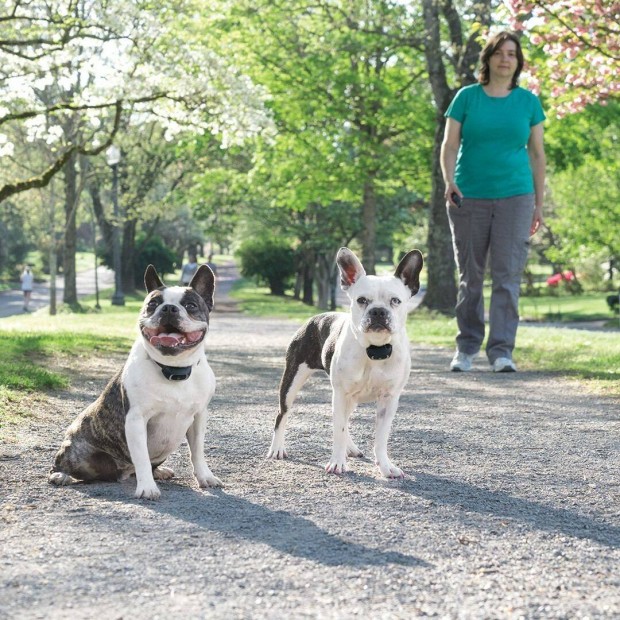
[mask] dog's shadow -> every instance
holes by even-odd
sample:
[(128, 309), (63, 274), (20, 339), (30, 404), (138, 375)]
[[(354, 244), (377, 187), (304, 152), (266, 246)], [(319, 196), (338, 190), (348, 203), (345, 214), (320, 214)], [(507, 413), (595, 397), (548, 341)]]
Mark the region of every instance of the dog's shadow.
[(606, 522), (562, 508), (551, 506), (544, 503), (517, 497), (506, 492), (486, 489), (458, 480), (454, 480), (431, 474), (418, 472), (401, 479), (379, 481), (367, 475), (354, 473), (346, 474), (353, 484), (367, 486), (378, 483), (432, 502), (437, 505), (456, 505), (467, 511), (525, 525), (540, 531), (553, 532), (578, 539), (588, 540), (613, 549), (620, 548), (620, 528)]
[[(274, 510), (262, 505), (231, 494), (224, 489), (210, 489), (206, 491), (191, 490), (182, 480), (161, 484), (162, 498), (158, 501), (135, 500), (156, 513), (193, 525), (206, 532), (219, 532), (230, 538), (241, 538), (253, 543), (265, 544), (286, 555), (307, 559), (326, 566), (382, 566), (392, 564), (404, 566), (429, 567), (429, 563), (410, 555), (395, 551), (386, 551), (345, 540), (327, 531), (309, 519), (283, 510)], [(127, 496), (136, 481), (130, 480), (122, 484), (114, 483), (78, 484), (70, 487), (84, 495), (95, 498), (105, 497), (110, 501), (125, 503), (130, 501)]]

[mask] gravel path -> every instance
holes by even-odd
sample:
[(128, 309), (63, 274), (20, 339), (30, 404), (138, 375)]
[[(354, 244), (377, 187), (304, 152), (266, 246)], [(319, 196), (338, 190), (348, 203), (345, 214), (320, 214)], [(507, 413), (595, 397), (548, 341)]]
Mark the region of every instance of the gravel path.
[[(270, 441), (284, 351), (297, 323), (246, 318), (224, 303), (212, 317), (208, 357), (218, 379), (206, 445), (208, 464), (227, 485), (222, 489), (200, 491), (192, 479), (185, 445), (168, 460), (178, 477), (159, 484), (163, 496), (157, 503), (133, 499), (134, 481), (55, 488), (46, 483), (46, 473), (68, 423), (100, 390), (123, 358), (75, 362), (80, 378), (69, 391), (31, 399), (32, 414), (15, 443), (0, 447), (0, 618), (228, 618), (517, 618), (617, 618), (620, 614), (620, 406), (619, 401), (585, 394), (579, 385), (538, 373), (492, 374), (481, 361), (470, 374), (447, 372), (450, 351), (414, 345), (411, 379), (401, 400), (390, 443), (392, 459), (408, 473), (405, 481), (383, 481), (370, 458), (353, 459), (350, 475), (328, 477), (322, 469), (330, 454), (330, 392), (327, 378), (317, 375), (304, 390), (292, 415), (288, 436), (289, 460), (276, 462), (264, 460)], [(362, 406), (353, 418), (352, 435), (371, 456), (374, 411)]]

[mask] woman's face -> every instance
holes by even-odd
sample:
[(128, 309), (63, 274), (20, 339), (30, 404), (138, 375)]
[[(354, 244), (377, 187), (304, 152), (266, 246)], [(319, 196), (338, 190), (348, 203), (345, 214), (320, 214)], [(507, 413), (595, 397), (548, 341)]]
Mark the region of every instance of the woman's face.
[(511, 40), (506, 40), (499, 46), (491, 56), (489, 60), (489, 65), (490, 77), (507, 78), (512, 78), (518, 66), (517, 51), (517, 46), (515, 42)]

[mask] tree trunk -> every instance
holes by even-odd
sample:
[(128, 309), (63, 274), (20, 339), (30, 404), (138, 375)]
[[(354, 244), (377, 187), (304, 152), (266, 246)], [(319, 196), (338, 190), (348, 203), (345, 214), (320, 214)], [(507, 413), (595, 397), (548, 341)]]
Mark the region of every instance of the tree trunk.
[(78, 199), (77, 184), (77, 173), (76, 168), (77, 156), (74, 152), (69, 158), (65, 166), (64, 171), (65, 213), (64, 256), (63, 261), (64, 283), (64, 292), (63, 299), (64, 303), (75, 306), (78, 302), (77, 298), (76, 279), (76, 250), (77, 244), (76, 221), (76, 216)]
[(362, 225), (363, 223), (362, 242), (362, 263), (367, 274), (372, 275), (376, 273), (375, 269), (376, 255), (376, 221), (377, 201), (374, 181), (375, 173), (369, 171), (369, 175), (364, 185), (363, 192)]
[[(428, 285), (423, 304), (432, 309), (453, 314), (457, 292), (453, 251), (444, 195), (445, 187), (439, 159), (445, 124), (444, 115), (455, 92), (448, 83), (441, 37), (440, 16), (446, 20), (453, 55), (450, 59), (460, 87), (475, 82), (475, 66), (480, 50), (478, 32), (473, 32), (464, 40), (460, 16), (452, 0), (423, 0), (423, 7), (425, 31), (425, 53), (431, 87), (437, 111), (437, 128), (435, 132), (432, 167), (432, 193), (430, 202), (427, 264), (428, 274)], [(472, 14), (467, 18), (472, 22), (476, 22), (487, 28), (491, 25), (491, 8), (494, 0), (479, 0), (472, 5)]]
[(312, 306), (314, 303), (314, 265), (310, 265), (306, 264), (303, 268), (302, 279), (302, 287), (303, 291), (302, 300), (303, 303)]
[(111, 256), (113, 251), (112, 246), (113, 228), (109, 221), (106, 218), (100, 192), (100, 186), (94, 182), (89, 184), (88, 189), (90, 194), (94, 212), (98, 226), (101, 232), (107, 253)]
[(53, 235), (50, 247), (49, 257), (50, 279), (49, 299), (50, 303), (49, 308), (49, 314), (53, 316), (57, 314), (57, 299), (56, 301), (57, 288), (56, 284), (57, 278), (57, 251), (55, 238)]
[(434, 137), (434, 143), (431, 167), (432, 189), (429, 212), (428, 233), (428, 253), (426, 260), (427, 274), (427, 289), (424, 299), (424, 306), (443, 312), (453, 312), (456, 302), (456, 288), (454, 258), (444, 196), (445, 187), (439, 159), (445, 124), (444, 114), (454, 93), (449, 87), (442, 57), (440, 22), (440, 3), (436, 0), (423, 0), (423, 6), (425, 29), (425, 52), (430, 82), (437, 111), (437, 124)]
[(123, 227), (121, 258), (121, 281), (123, 293), (127, 294), (131, 294), (135, 292), (136, 288), (137, 277), (135, 259), (135, 242), (136, 220), (125, 220)]
[(328, 254), (320, 253), (317, 258), (317, 284), (318, 296), (317, 307), (323, 312), (329, 309), (330, 298), (331, 278), (332, 273), (331, 266), (333, 262), (333, 253)]
[(445, 123), (444, 114), (438, 114), (433, 151), (432, 170), (432, 191), (429, 211), (428, 232), (428, 253), (426, 259), (428, 278), (427, 290), (424, 299), (424, 305), (428, 308), (452, 315), (455, 307), (457, 290), (455, 278), (455, 268), (452, 241), (446, 209), (444, 194), (445, 188), (439, 158)]

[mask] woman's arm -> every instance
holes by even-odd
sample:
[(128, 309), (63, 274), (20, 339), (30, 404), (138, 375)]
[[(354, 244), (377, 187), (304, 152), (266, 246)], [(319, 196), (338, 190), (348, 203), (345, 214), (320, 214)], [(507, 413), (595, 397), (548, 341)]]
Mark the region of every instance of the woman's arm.
[(544, 200), (546, 161), (543, 136), (544, 134), (543, 123), (541, 122), (531, 128), (530, 136), (528, 142), (528, 153), (533, 176), (535, 192), (535, 208), (530, 231), (531, 236), (535, 233), (544, 222), (542, 212)]
[(457, 156), (461, 140), (461, 123), (452, 118), (448, 117), (446, 123), (443, 142), (442, 143), (440, 155), (440, 163), (445, 184), (445, 198), (452, 206), (456, 206), (451, 198), (451, 194), (455, 192), (462, 198), (462, 194), (454, 181), (454, 176)]

